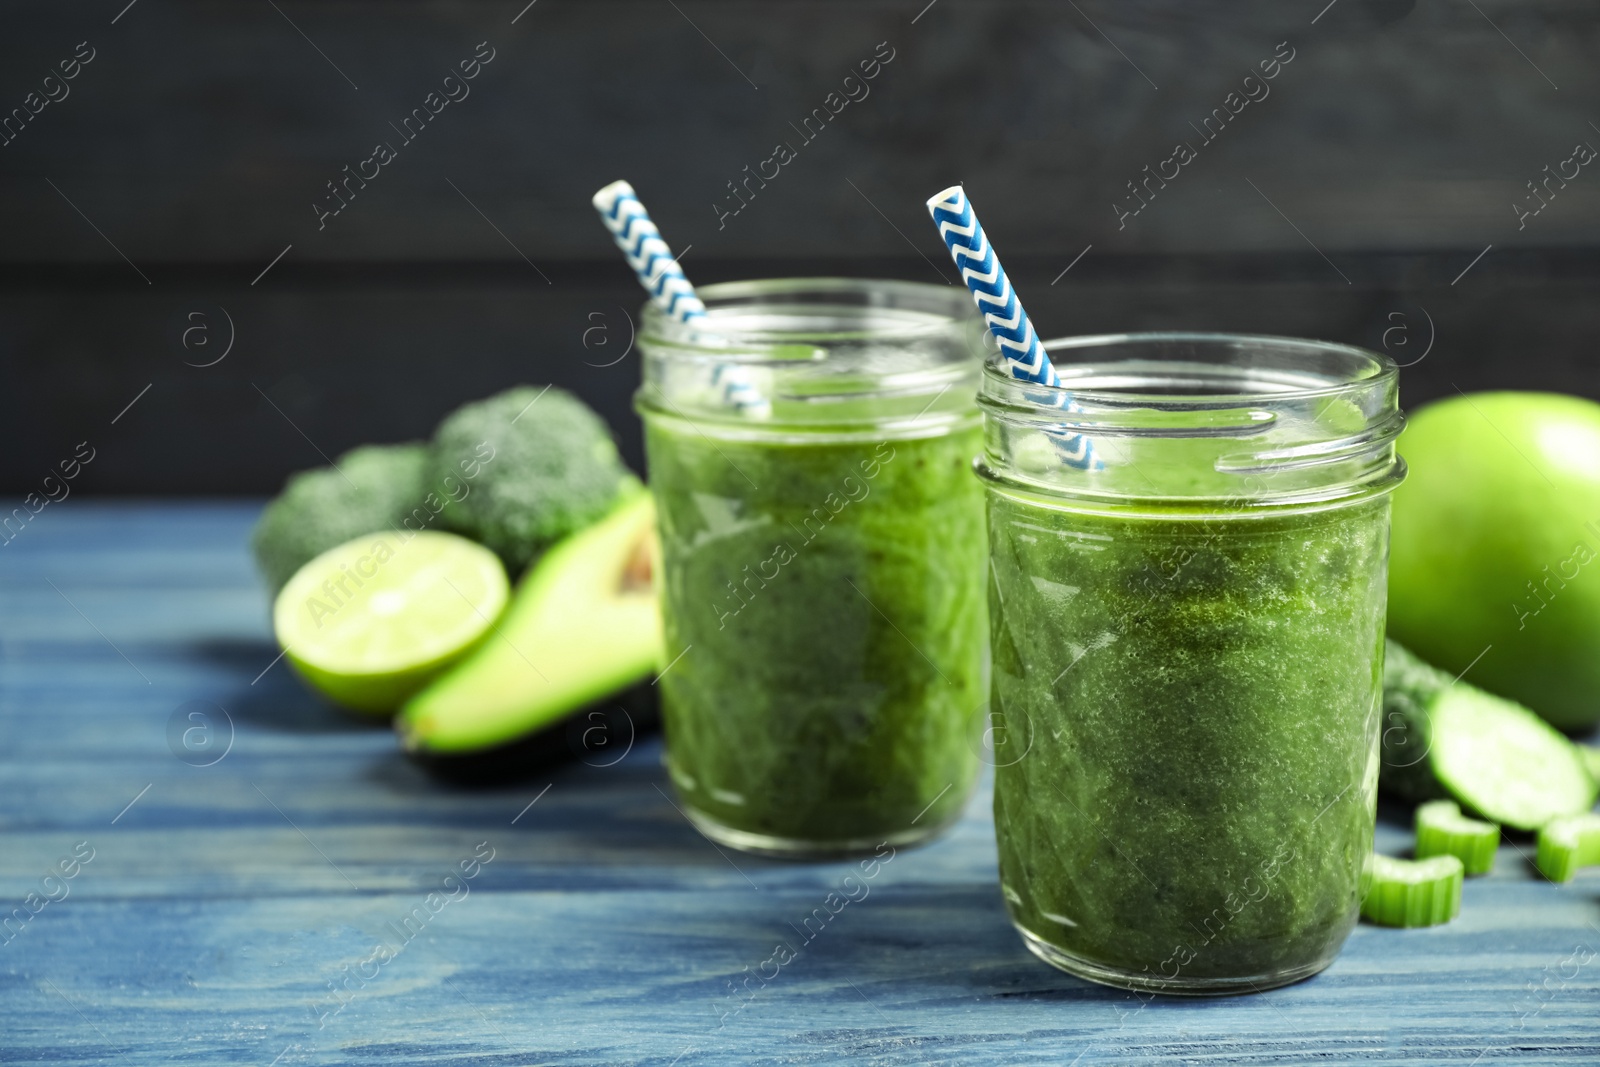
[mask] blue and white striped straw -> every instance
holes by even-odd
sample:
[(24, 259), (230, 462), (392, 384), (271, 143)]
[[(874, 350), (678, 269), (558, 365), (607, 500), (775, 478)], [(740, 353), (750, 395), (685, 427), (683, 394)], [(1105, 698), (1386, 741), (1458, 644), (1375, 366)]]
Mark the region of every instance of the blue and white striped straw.
[[(1078, 410), (1069, 393), (1060, 389), (1060, 379), (959, 185), (944, 190), (927, 201), (929, 212), (991, 333), (1000, 345), (1008, 372), (1015, 379), (1057, 388), (1048, 401), (1069, 411)], [(1049, 431), (1066, 465), (1081, 469), (1099, 469), (1103, 466), (1089, 437), (1063, 429)]]
[[(695, 324), (706, 318), (706, 309), (629, 183), (619, 180), (604, 187), (593, 195), (592, 202), (653, 303), (676, 322)], [(713, 371), (713, 385), (720, 389), (725, 402), (747, 414), (762, 418), (770, 414), (771, 404), (756, 388), (742, 368), (724, 362)]]
[(705, 317), (705, 307), (688, 281), (630, 184), (619, 180), (604, 187), (594, 194), (592, 201), (603, 221), (654, 303), (679, 323), (689, 323)]

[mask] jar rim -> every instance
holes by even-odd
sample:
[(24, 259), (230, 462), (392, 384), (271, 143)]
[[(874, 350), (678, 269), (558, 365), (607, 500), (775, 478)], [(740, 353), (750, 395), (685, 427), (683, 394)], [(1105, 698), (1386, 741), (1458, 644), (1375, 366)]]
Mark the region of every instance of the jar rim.
[(899, 434), (907, 436), (941, 433), (979, 418), (974, 401), (982, 357), (982, 321), (964, 289), (893, 279), (815, 277), (755, 279), (713, 284), (698, 291), (709, 315), (690, 324), (674, 321), (653, 304), (647, 306), (638, 335), (643, 377), (636, 401), (642, 411), (669, 416), (680, 414), (724, 434), (763, 437), (799, 432), (817, 440), (823, 435)]
[[(1025, 385), (1030, 396), (1037, 394), (1040, 408), (1061, 407), (1054, 397), (1069, 396), (1079, 405), (1112, 408), (1155, 403), (1167, 408), (1202, 409), (1253, 403), (1268, 404), (1335, 396), (1353, 389), (1386, 388), (1398, 380), (1399, 366), (1386, 355), (1355, 345), (1279, 335), (1191, 331), (1149, 331), (1067, 336), (1041, 342), (1055, 363), (1060, 383), (1057, 387), (1019, 381), (994, 359), (984, 361), (985, 382)], [(1344, 357), (1352, 368), (1347, 373), (1322, 375), (1322, 382), (1313, 385), (1310, 371), (1297, 372), (1306, 382), (1298, 387), (1289, 384), (1293, 375), (1285, 370), (1282, 385), (1276, 388), (1172, 392), (1095, 385), (1109, 369), (1127, 361), (1127, 352), (1135, 346), (1265, 352), (1306, 356), (1314, 354)], [(1169, 360), (1173, 366), (1226, 368), (1231, 365), (1192, 354)], [(1107, 349), (1108, 359), (1075, 363), (1055, 359), (1061, 353), (1085, 352), (1094, 349)], [(1232, 364), (1241, 371), (1249, 370), (1259, 383), (1263, 369)]]
[(1046, 342), (1061, 383), (1053, 387), (1012, 377), (993, 355), (985, 364), (979, 398), (987, 428), (984, 462), (997, 479), (1078, 498), (1125, 502), (1139, 497), (1172, 501), (1251, 499), (1256, 504), (1276, 504), (1357, 494), (1395, 483), (1402, 471), (1394, 446), (1405, 420), (1398, 406), (1398, 367), (1388, 357), (1353, 345), (1269, 335), (1199, 332), (1146, 332), (1069, 337)]
[[(947, 285), (892, 279), (817, 276), (813, 277), (744, 279), (695, 287), (712, 321), (735, 310), (768, 313), (775, 309), (881, 309), (886, 315), (853, 330), (782, 330), (769, 327), (738, 327), (724, 322), (724, 329), (711, 330), (707, 324), (687, 324), (671, 318), (653, 302), (645, 303), (639, 333), (647, 342), (673, 349), (675, 357), (725, 359), (735, 349), (743, 362), (763, 358), (791, 362), (799, 357), (795, 347), (810, 342), (837, 342), (869, 338), (881, 344), (913, 343), (955, 330), (968, 329), (978, 314), (967, 292)], [(890, 312), (919, 311), (930, 318), (924, 322), (903, 321), (887, 327), (882, 319)]]

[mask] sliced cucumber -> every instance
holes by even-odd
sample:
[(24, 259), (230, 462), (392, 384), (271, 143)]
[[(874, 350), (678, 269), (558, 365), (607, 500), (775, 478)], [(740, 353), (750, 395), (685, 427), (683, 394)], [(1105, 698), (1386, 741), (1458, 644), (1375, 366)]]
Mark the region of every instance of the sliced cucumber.
[(1460, 859), (1468, 876), (1487, 873), (1492, 868), (1500, 837), (1500, 826), (1464, 816), (1455, 801), (1439, 800), (1421, 804), (1416, 811), (1416, 859), (1448, 855)]
[(1600, 747), (1586, 744), (1579, 744), (1578, 749), (1591, 776), (1600, 785)]
[(1383, 753), (1383, 784), (1411, 800), (1448, 795), (1473, 812), (1501, 824), (1532, 832), (1556, 817), (1584, 812), (1594, 804), (1597, 786), (1577, 746), (1527, 708), (1495, 696), (1428, 666), (1392, 641), (1386, 645)]
[(1361, 906), (1361, 915), (1376, 924), (1394, 927), (1421, 927), (1437, 925), (1450, 921), (1458, 914), (1464, 870), (1461, 860), (1450, 854), (1412, 861), (1372, 853), (1362, 874), (1365, 890)]
[(1541, 829), (1538, 837), (1536, 863), (1541, 873), (1554, 882), (1570, 881), (1578, 868), (1600, 864), (1600, 814), (1586, 813), (1554, 819)]
[(1383, 715), (1381, 741), (1380, 787), (1408, 801), (1419, 802), (1445, 797), (1446, 793), (1433, 772), (1429, 758), (1432, 740), (1432, 729), (1428, 708), (1441, 690), (1439, 672), (1393, 641), (1386, 641), (1383, 680)]
[(1595, 801), (1595, 785), (1574, 745), (1532, 711), (1484, 692), (1461, 684), (1442, 694), (1431, 710), (1434, 734), (1432, 756), (1434, 772), (1451, 794), (1482, 815), (1522, 830), (1535, 830), (1554, 818), (1587, 810)]

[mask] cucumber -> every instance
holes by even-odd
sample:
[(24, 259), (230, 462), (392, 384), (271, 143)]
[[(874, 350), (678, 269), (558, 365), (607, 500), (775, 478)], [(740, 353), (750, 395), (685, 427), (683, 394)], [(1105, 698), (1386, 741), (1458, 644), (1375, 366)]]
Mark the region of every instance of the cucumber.
[(1447, 855), (1412, 861), (1371, 853), (1363, 871), (1364, 894), (1361, 906), (1361, 915), (1376, 924), (1395, 927), (1422, 927), (1442, 924), (1456, 917), (1459, 911), (1464, 869), (1461, 859)]
[(1428, 757), (1431, 749), (1432, 729), (1427, 708), (1439, 691), (1439, 672), (1391, 640), (1385, 642), (1381, 747), (1380, 786), (1386, 791), (1414, 803), (1443, 798), (1448, 795), (1433, 773)]
[(1592, 778), (1600, 785), (1600, 747), (1581, 743), (1578, 747), (1585, 764)]
[(1577, 746), (1525, 707), (1480, 690), (1422, 662), (1392, 640), (1386, 643), (1384, 713), (1380, 783), (1389, 791), (1414, 801), (1448, 797), (1488, 820), (1531, 832), (1555, 817), (1585, 812), (1594, 804), (1597, 787)]
[(1417, 808), (1415, 820), (1416, 838), (1416, 858), (1422, 859), (1451, 854), (1462, 861), (1466, 876), (1485, 874), (1492, 868), (1500, 837), (1500, 826), (1463, 816), (1456, 802), (1448, 800), (1437, 800), (1422, 804)]
[(1600, 814), (1585, 813), (1553, 820), (1542, 828), (1538, 836), (1536, 864), (1541, 873), (1554, 882), (1570, 881), (1579, 867), (1600, 864)]

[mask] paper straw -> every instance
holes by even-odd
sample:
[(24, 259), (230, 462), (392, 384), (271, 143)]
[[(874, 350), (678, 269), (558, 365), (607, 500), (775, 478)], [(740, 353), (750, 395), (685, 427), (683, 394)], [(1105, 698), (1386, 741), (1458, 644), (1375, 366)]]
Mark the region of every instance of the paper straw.
[(676, 321), (686, 323), (706, 316), (705, 308), (629, 183), (617, 180), (594, 193), (592, 201), (606, 226), (653, 302)]
[[(620, 179), (594, 193), (592, 202), (653, 303), (674, 320), (687, 325), (706, 319), (706, 309), (629, 183)], [(762, 418), (770, 415), (771, 405), (755, 386), (745, 369), (724, 362), (713, 370), (712, 384), (720, 390), (724, 401), (742, 412)]]
[[(1069, 393), (1060, 388), (1060, 379), (960, 186), (952, 186), (926, 201), (929, 212), (991, 333), (1000, 345), (1007, 369), (1012, 378), (1056, 388), (1046, 401), (1069, 411), (1078, 410)], [(1066, 464), (1079, 469), (1099, 469), (1103, 467), (1089, 438), (1064, 428), (1048, 430)]]

